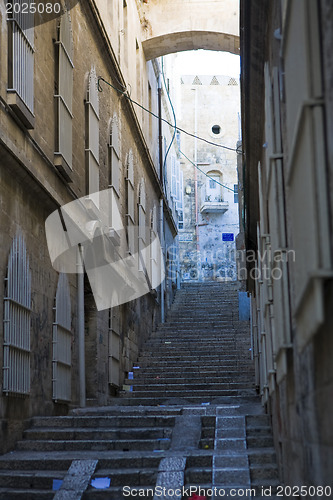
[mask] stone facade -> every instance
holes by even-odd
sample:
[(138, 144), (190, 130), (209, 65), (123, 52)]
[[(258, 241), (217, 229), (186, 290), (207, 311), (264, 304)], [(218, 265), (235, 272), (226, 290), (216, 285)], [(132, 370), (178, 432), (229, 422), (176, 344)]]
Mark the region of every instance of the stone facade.
[[(54, 398), (53, 391), (55, 301), (59, 274), (51, 265), (45, 234), (45, 220), (52, 212), (65, 204), (91, 193), (93, 189), (105, 190), (113, 183), (110, 156), (115, 149), (109, 141), (115, 122), (119, 132), (119, 204), (123, 225), (127, 224), (128, 159), (131, 150), (134, 164), (134, 224), (138, 224), (139, 186), (144, 182), (146, 195), (145, 210), (146, 227), (150, 227), (153, 218), (163, 249), (172, 245), (177, 232), (177, 212), (170, 207), (160, 179), (158, 121), (122, 95), (125, 91), (146, 108), (158, 114), (158, 80), (160, 68), (158, 61), (146, 63), (141, 43), (141, 24), (135, 0), (124, 2), (78, 2), (61, 17), (48, 18), (36, 14), (32, 40), (34, 47), (33, 59), (31, 79), (20, 83), (31, 92), (32, 105), (27, 105), (19, 82), (11, 82), (9, 62), (18, 57), (12, 44), (11, 22), (7, 20), (4, 3), (0, 7), (0, 41), (1, 49), (0, 80), (0, 161), (1, 188), (0, 309), (1, 324), (0, 331), (0, 386), (0, 439), (2, 452), (11, 448), (20, 435), (24, 419), (37, 414), (63, 414), (80, 403), (79, 350), (78, 331), (79, 327), (78, 306), (79, 275), (68, 274), (70, 305), (70, 363), (71, 395), (64, 400)], [(136, 300), (109, 310), (97, 311), (89, 282), (85, 276), (84, 293), (85, 378), (87, 404), (106, 404), (122, 385), (137, 358), (139, 348), (161, 318), (161, 302), (164, 308), (171, 302), (176, 280), (170, 276), (168, 283)], [(30, 329), (30, 352), (24, 354), (30, 367), (30, 389), (23, 395), (4, 383), (4, 373), (8, 368), (5, 356), (16, 350), (12, 338), (9, 352), (4, 344), (8, 344), (3, 321), (8, 300), (8, 264), (13, 241), (18, 236), (24, 240), (29, 261), (26, 272), (31, 274), (31, 297), (28, 314)], [(97, 79), (99, 75), (112, 84), (114, 88), (101, 81), (97, 92)], [(71, 59), (70, 65), (64, 62), (63, 46)], [(99, 113), (93, 108), (93, 93), (98, 103)], [(163, 125), (162, 134), (169, 138), (169, 128)], [(94, 120), (98, 125), (89, 130), (89, 120)], [(70, 88), (73, 80), (72, 93), (69, 97), (65, 90)], [(67, 84), (63, 83), (65, 65)], [(97, 165), (97, 174), (90, 165)], [(125, 233), (120, 236), (125, 243)]]
[[(179, 127), (209, 141), (205, 142), (180, 132), (180, 158), (183, 175), (183, 218), (179, 226), (179, 242), (182, 280), (213, 280), (236, 279), (236, 256), (235, 239), (239, 229), (238, 218), (238, 193), (233, 191), (238, 190), (236, 148), (239, 135), (239, 105), (240, 93), (238, 80), (230, 76), (209, 75), (183, 75), (178, 89), (180, 96), (176, 101), (180, 103), (178, 111), (179, 116), (178, 123)], [(216, 146), (208, 142), (227, 147), (225, 148)], [(197, 169), (193, 164), (197, 164)]]
[(243, 0), (241, 4), (241, 32), (243, 149), (245, 217), (244, 221), (246, 252), (244, 260), (248, 288), (252, 297), (252, 323), (258, 387), (264, 404), (272, 417), (281, 477), (286, 485), (332, 486), (333, 454), (333, 435), (331, 423), (333, 383), (332, 304), (333, 283), (332, 196), (333, 175), (332, 84), (333, 73), (332, 52), (333, 11), (331, 2), (324, 0), (316, 1), (264, 2)]

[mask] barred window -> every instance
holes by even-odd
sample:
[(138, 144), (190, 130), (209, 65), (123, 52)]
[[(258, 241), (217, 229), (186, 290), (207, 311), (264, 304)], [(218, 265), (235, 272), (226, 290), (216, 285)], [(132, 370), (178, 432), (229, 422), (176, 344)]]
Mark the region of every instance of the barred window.
[(3, 391), (7, 394), (28, 395), (30, 391), (30, 335), (31, 313), (31, 274), (29, 266), (29, 260), (23, 235), (19, 235), (14, 238), (10, 252), (8, 264), (7, 275), (5, 282), (4, 313), (4, 348), (3, 371)]
[[(27, 13), (23, 13), (21, 8), (17, 9), (13, 9), (8, 20), (8, 90), (7, 99), (10, 106), (28, 129), (34, 128), (34, 15), (30, 11), (30, 6), (31, 0), (24, 0), (24, 2), (29, 4)], [(23, 0), (19, 0), (15, 0), (15, 4), (22, 6)]]
[(66, 274), (60, 272), (55, 300), (53, 332), (53, 375), (52, 379), (53, 385), (53, 399), (63, 401), (71, 401), (71, 343), (72, 339), (71, 328), (71, 305), (68, 281)]
[(134, 256), (135, 250), (135, 243), (134, 224), (135, 220), (134, 207), (134, 160), (132, 151), (130, 150), (127, 156), (127, 165), (126, 188), (126, 205), (127, 227), (127, 235), (128, 249), (130, 254)]
[(86, 178), (87, 194), (95, 193), (99, 191), (99, 100), (97, 84), (97, 78), (95, 68), (92, 68), (89, 75), (86, 106), (86, 162), (87, 166), (86, 171)]
[(73, 54), (74, 50), (70, 16), (66, 11), (61, 18), (58, 28), (58, 38), (57, 42), (58, 52), (58, 71), (57, 80), (58, 88), (55, 97), (57, 100), (57, 112), (55, 164), (68, 181), (72, 180), (70, 176), (72, 168), (72, 121), (73, 117), (72, 112), (73, 86)]
[(144, 180), (142, 179), (140, 183), (139, 191), (138, 214), (139, 229), (138, 230), (138, 269), (145, 272), (147, 270), (146, 255), (146, 193)]

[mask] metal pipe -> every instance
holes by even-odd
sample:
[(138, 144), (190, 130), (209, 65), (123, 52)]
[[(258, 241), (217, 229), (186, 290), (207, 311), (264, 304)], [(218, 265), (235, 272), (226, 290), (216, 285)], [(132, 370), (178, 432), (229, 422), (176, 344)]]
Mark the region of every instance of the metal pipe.
[(159, 74), (158, 83), (158, 116), (159, 150), (159, 158), (160, 176), (160, 180), (163, 186), (164, 182), (163, 171), (163, 143), (162, 122), (162, 80), (161, 73)]
[(199, 243), (198, 220), (198, 188), (197, 169), (196, 167), (197, 165), (197, 112), (198, 103), (197, 102), (197, 91), (198, 90), (194, 89), (195, 95), (195, 104), (194, 109), (195, 113), (194, 120), (194, 161), (195, 165), (194, 170), (195, 194), (195, 221), (196, 243), (196, 249), (198, 253), (199, 251)]
[(84, 320), (84, 277), (83, 254), (83, 249), (79, 244), (77, 255), (77, 297), (78, 331), (79, 363), (79, 399), (80, 407), (86, 407), (86, 396), (85, 373), (85, 343)]
[[(160, 199), (160, 232), (161, 254), (161, 260), (163, 260), (164, 256), (163, 247), (164, 249), (164, 229), (163, 208), (163, 199)], [(160, 300), (161, 306), (161, 323), (165, 323), (165, 312), (164, 297), (165, 281), (163, 278), (163, 266), (161, 261), (161, 264), (160, 269), (162, 281), (161, 282), (161, 296)]]

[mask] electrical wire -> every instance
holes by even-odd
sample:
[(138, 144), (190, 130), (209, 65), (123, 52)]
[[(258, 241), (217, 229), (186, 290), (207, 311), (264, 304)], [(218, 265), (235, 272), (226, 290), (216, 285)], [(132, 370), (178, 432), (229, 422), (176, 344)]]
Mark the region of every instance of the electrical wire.
[(211, 180), (215, 181), (214, 182), (228, 190), (234, 192), (232, 193), (236, 193), (237, 192), (233, 189), (221, 183), (212, 177), (210, 176), (201, 169), (199, 168), (197, 164), (196, 164), (191, 160), (180, 150), (179, 149), (179, 153), (183, 155), (192, 165), (207, 177)]
[(171, 141), (165, 155), (163, 167), (163, 171), (166, 172), (166, 168), (165, 170), (167, 157), (175, 138), (177, 127), (175, 111), (170, 97), (169, 91), (166, 84), (164, 70), (164, 59), (162, 56), (162, 74), (165, 88), (168, 98), (170, 104), (172, 109), (174, 121), (174, 125), (173, 127), (174, 129)]
[[(98, 76), (98, 92), (102, 92), (103, 90), (101, 86), (100, 81), (102, 81), (115, 90), (120, 94), (127, 98), (128, 100), (156, 118), (159, 119), (159, 116), (142, 105), (130, 97), (127, 90), (123, 91), (119, 89), (103, 78), (104, 77)], [(178, 131), (182, 132), (187, 135), (190, 136), (214, 146), (238, 153), (244, 153), (239, 151), (239, 149), (229, 147), (219, 144), (213, 142), (198, 136), (187, 131), (179, 127), (176, 127), (172, 124), (162, 117), (161, 120), (168, 125)]]

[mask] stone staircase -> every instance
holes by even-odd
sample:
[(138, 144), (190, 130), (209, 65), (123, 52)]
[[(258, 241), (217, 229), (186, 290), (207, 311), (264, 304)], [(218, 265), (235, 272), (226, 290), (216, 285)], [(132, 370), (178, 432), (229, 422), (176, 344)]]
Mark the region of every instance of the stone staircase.
[(238, 320), (238, 292), (236, 284), (224, 284), (207, 283), (203, 284), (188, 284), (178, 291), (166, 323), (161, 325), (145, 345), (138, 362), (138, 368), (133, 369), (133, 378), (126, 381), (129, 391), (122, 392), (122, 404), (128, 405), (175, 404), (196, 404), (207, 403), (212, 404), (231, 403), (235, 400), (252, 403), (257, 401), (254, 383), (253, 363), (251, 359), (249, 329), (247, 324)]
[(261, 487), (271, 487), (273, 500), (278, 478), (269, 417), (264, 414), (254, 387), (254, 376), (248, 323), (238, 320), (238, 289), (236, 283), (220, 284), (185, 284), (177, 294), (166, 323), (161, 324), (144, 346), (132, 376), (126, 380), (126, 390), (107, 407), (78, 409), (63, 417), (36, 417), (31, 420), (15, 451), (0, 457), (0, 500), (54, 499), (59, 500), (108, 500), (139, 497), (137, 493), (124, 495), (123, 486), (144, 492), (146, 497), (154, 498), (152, 492), (155, 486), (176, 487), (200, 487), (207, 491), (214, 487), (223, 488), (228, 492), (233, 488), (255, 488), (256, 498), (261, 498)]

